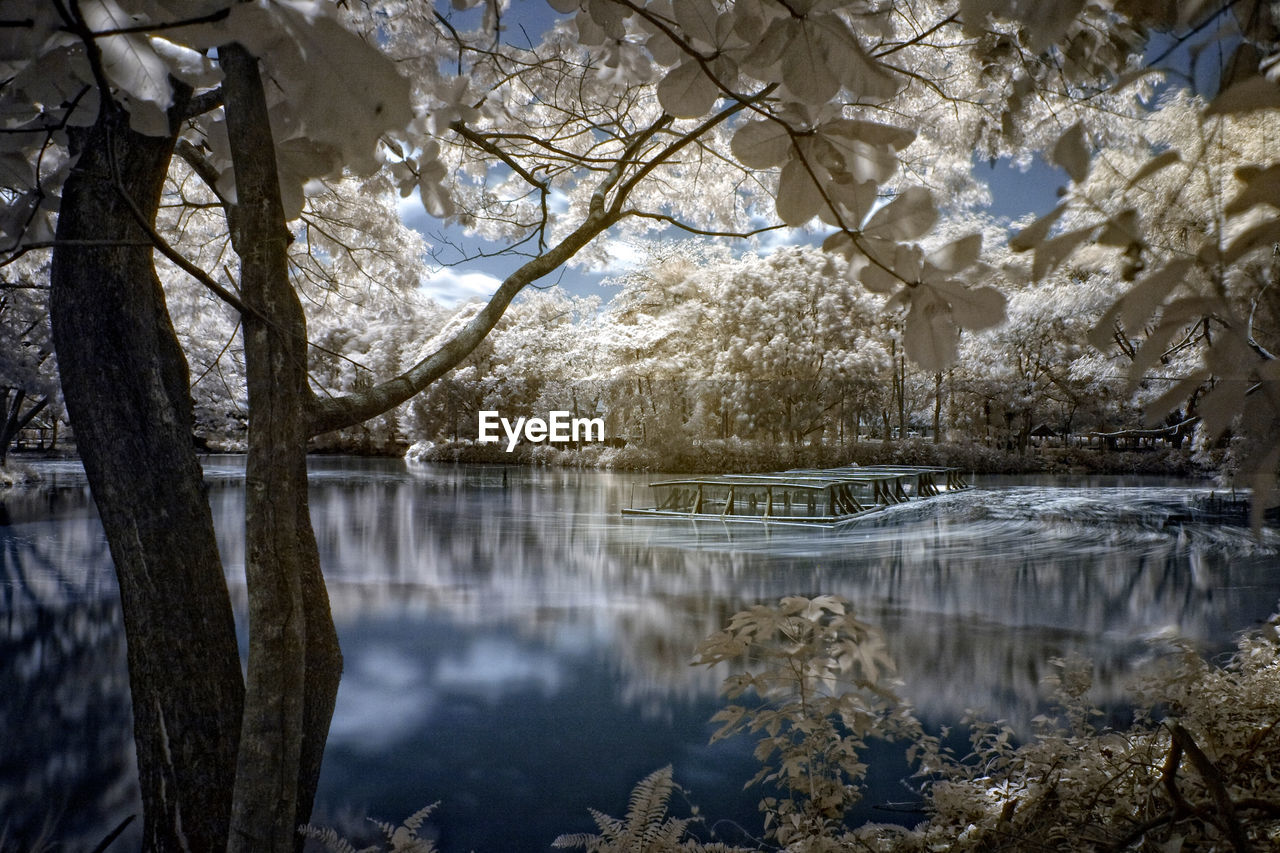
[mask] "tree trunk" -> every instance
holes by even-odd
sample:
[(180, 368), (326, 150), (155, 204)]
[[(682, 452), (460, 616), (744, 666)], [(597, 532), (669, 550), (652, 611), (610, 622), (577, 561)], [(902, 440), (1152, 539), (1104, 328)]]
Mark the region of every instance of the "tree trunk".
[(941, 418), (942, 408), (942, 373), (938, 371), (935, 375), (933, 424), (934, 443), (939, 444), (942, 440)]
[[(137, 755), (144, 813), (145, 851), (211, 851), (225, 849), (244, 688), (233, 617), (198, 461), (193, 449), (188, 367), (169, 318), (146, 232), (139, 227), (125, 193), (149, 223), (155, 216), (175, 137), (146, 137), (129, 130), (127, 116), (107, 104), (92, 128), (67, 130), (80, 159), (63, 188), (52, 263), (50, 303), (52, 330), (67, 411), (115, 564), (124, 614)], [(178, 93), (174, 114), (186, 103), (185, 93)]]
[(309, 819), (341, 670), (341, 659), (309, 514), (306, 462), (310, 400), (304, 314), (288, 277), (287, 250), (289, 239), (280, 199), (275, 152), (257, 60), (237, 44), (218, 51), (225, 77), (227, 125), (236, 176), (237, 202), (233, 239), (241, 264), (241, 297), (249, 312), (243, 322), (250, 421), (246, 481), (246, 573), (249, 591), (249, 655), (244, 716), (236, 774), (229, 851), (282, 852), (302, 849), (297, 827)]

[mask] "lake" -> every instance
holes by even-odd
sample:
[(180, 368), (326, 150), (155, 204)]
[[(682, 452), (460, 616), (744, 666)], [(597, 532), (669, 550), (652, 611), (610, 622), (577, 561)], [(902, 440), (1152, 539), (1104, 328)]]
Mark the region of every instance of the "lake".
[[(745, 739), (707, 744), (723, 672), (689, 666), (693, 648), (740, 609), (791, 594), (839, 593), (885, 634), (906, 696), (929, 726), (953, 725), (971, 708), (1025, 731), (1049, 698), (1050, 659), (1079, 654), (1095, 661), (1094, 700), (1123, 710), (1126, 680), (1180, 636), (1211, 655), (1229, 649), (1236, 633), (1268, 618), (1280, 599), (1274, 531), (1259, 544), (1245, 529), (1181, 523), (1179, 509), (1208, 486), (1140, 478), (978, 478), (975, 490), (901, 507), (839, 531), (622, 518), (620, 508), (648, 504), (647, 475), (592, 471), (443, 465), (410, 468), (398, 460), (316, 457), (311, 460), (313, 518), (346, 662), (313, 821), (368, 838), (367, 816), (397, 823), (424, 804), (441, 802), (429, 821), (444, 853), (546, 850), (557, 834), (593, 830), (589, 807), (621, 817), (633, 784), (668, 763), (687, 794), (675, 797), (677, 814), (695, 802), (720, 837), (733, 842), (760, 832), (759, 791), (741, 788), (757, 769)], [(107, 548), (78, 462), (43, 462), (41, 487), (0, 493), (0, 726), (0, 849), (27, 849), (44, 833), (71, 851), (88, 851), (137, 806), (122, 619)], [(236, 457), (208, 457), (205, 466), (219, 539), (243, 633), (243, 461)], [(858, 816), (912, 822), (900, 747), (880, 746), (872, 750), (870, 788)]]

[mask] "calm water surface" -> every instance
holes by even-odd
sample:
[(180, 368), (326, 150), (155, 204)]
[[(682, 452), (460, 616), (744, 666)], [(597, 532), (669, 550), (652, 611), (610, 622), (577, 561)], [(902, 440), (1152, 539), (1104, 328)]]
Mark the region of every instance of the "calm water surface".
[[(1178, 511), (1200, 486), (1150, 480), (985, 478), (974, 491), (888, 511), (874, 522), (836, 532), (620, 518), (621, 507), (646, 504), (648, 476), (572, 470), (441, 466), (407, 468), (397, 460), (312, 459), (312, 511), (346, 663), (317, 802), (315, 822), (367, 834), (366, 815), (396, 823), (424, 804), (441, 801), (431, 824), (445, 852), (546, 850), (557, 833), (593, 830), (589, 807), (620, 816), (634, 782), (665, 764), (728, 841), (759, 830), (758, 791), (740, 791), (755, 770), (748, 742), (707, 743), (722, 672), (688, 666), (694, 646), (740, 608), (789, 594), (838, 593), (886, 633), (907, 696), (927, 723), (952, 725), (970, 708), (1022, 727), (1045, 706), (1050, 659), (1078, 652), (1096, 661), (1095, 699), (1122, 705), (1126, 679), (1179, 635), (1212, 654), (1230, 648), (1234, 634), (1270, 616), (1280, 599), (1274, 532), (1260, 545), (1243, 530), (1180, 523)], [(137, 807), (121, 617), (107, 548), (77, 463), (44, 463), (42, 487), (0, 494), (0, 726), (0, 848), (25, 849), (45, 827), (70, 851), (87, 851)], [(206, 459), (210, 498), (237, 609), (244, 614), (241, 461), (232, 456)], [(883, 804), (910, 800), (898, 749), (877, 749), (863, 818), (891, 819)]]

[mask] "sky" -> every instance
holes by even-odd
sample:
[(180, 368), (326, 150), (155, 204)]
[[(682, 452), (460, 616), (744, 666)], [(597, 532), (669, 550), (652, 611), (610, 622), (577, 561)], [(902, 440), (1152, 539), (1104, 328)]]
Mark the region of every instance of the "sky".
[[(1038, 216), (1048, 212), (1058, 203), (1059, 189), (1069, 182), (1062, 170), (1037, 160), (1025, 171), (1005, 162), (998, 162), (993, 166), (983, 163), (974, 166), (976, 176), (990, 185), (993, 202), (987, 210), (993, 216), (1013, 221), (1030, 214)], [(503, 278), (518, 266), (520, 259), (493, 257), (466, 261), (454, 266), (436, 266), (422, 284), (423, 291), (442, 305), (453, 306), (474, 298), (486, 298), (496, 290)], [(590, 270), (567, 266), (536, 286), (559, 286), (574, 296), (598, 296), (606, 303), (618, 289), (601, 283), (630, 269), (642, 257), (637, 246), (621, 238), (610, 242), (612, 262), (606, 269)], [(443, 235), (449, 243), (471, 250), (478, 248), (498, 248), (467, 236), (456, 226), (441, 227), (440, 221), (427, 216), (416, 193), (401, 201), (401, 219), (439, 249), (445, 260), (459, 256), (439, 239)], [(770, 235), (753, 249), (765, 255), (779, 246), (821, 242), (815, 234), (794, 230), (780, 236)], [(682, 239), (687, 236), (672, 230), (671, 239)]]

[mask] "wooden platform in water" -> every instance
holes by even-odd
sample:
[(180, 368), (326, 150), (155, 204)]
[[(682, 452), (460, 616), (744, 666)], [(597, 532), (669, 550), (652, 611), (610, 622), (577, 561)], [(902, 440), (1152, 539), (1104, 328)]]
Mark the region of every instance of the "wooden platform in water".
[(850, 466), (824, 469), (798, 469), (762, 474), (732, 474), (661, 481), (650, 484), (657, 498), (655, 507), (622, 509), (623, 515), (669, 518), (826, 526), (835, 526), (859, 519), (894, 505), (931, 498), (937, 495), (970, 488), (960, 469), (923, 466)]

